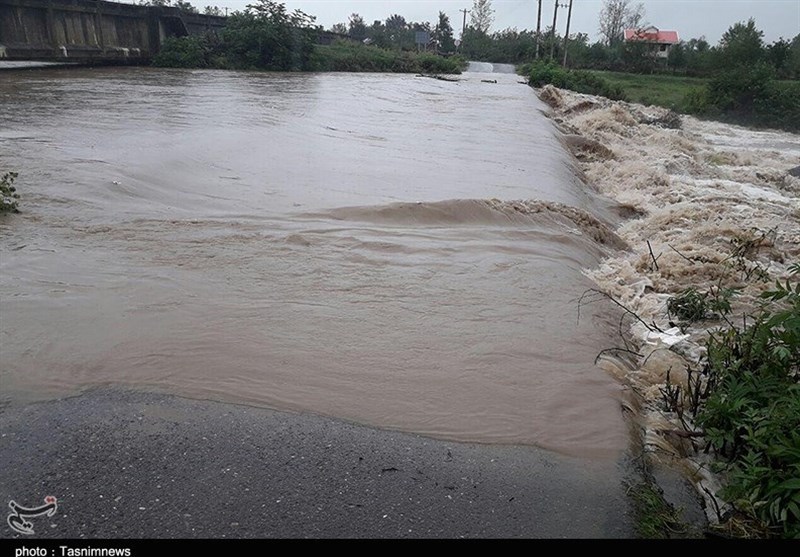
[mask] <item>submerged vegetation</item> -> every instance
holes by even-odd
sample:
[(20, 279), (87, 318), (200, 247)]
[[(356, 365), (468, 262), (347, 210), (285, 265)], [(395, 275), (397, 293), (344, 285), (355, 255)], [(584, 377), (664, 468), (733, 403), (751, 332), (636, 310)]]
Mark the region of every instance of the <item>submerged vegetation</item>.
[(16, 191), (16, 189), (13, 184), (18, 176), (18, 172), (5, 172), (0, 178), (0, 213), (13, 212), (19, 212), (18, 207), (19, 194)]

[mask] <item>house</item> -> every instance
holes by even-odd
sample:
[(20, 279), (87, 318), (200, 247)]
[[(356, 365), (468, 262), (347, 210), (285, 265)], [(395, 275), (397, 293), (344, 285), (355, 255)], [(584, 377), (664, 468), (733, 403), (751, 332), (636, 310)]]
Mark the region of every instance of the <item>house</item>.
[(624, 38), (626, 42), (633, 42), (637, 41), (646, 43), (652, 45), (652, 51), (655, 57), (666, 59), (672, 46), (678, 43), (679, 39), (677, 31), (668, 31), (660, 30), (652, 25), (641, 29), (625, 29), (624, 34)]

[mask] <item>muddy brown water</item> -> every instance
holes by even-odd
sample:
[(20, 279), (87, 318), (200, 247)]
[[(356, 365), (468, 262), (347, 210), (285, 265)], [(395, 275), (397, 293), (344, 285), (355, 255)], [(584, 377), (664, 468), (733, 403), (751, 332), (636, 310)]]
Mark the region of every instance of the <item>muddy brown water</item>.
[[(584, 307), (578, 319), (577, 298), (593, 284), (581, 274), (610, 250), (579, 225), (548, 209), (558, 204), (601, 219), (611, 219), (603, 203), (585, 187), (533, 91), (510, 74), (469, 72), (455, 83), (404, 75), (352, 74), (279, 74), (125, 68), (69, 69), (0, 73), (0, 168), (18, 170), (23, 214), (0, 218), (0, 388), (5, 403), (17, 404), (75, 393), (91, 386), (109, 384), (328, 415), (368, 424), (456, 440), (533, 444), (569, 454), (616, 457), (626, 444), (617, 383), (592, 364), (598, 351), (614, 344), (615, 317), (599, 306)], [(529, 200), (523, 211), (512, 200)]]

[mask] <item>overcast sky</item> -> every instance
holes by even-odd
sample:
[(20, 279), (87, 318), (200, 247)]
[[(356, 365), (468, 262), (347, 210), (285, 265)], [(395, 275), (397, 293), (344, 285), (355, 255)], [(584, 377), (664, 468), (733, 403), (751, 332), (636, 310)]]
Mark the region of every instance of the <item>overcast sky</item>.
[[(642, 0), (646, 14), (646, 22), (663, 29), (678, 31), (680, 37), (686, 40), (703, 36), (714, 45), (732, 24), (754, 17), (759, 28), (764, 31), (766, 41), (771, 42), (781, 37), (790, 39), (800, 33), (800, 0)], [(284, 0), (289, 9), (297, 8), (317, 17), (317, 22), (327, 28), (338, 22), (345, 22), (352, 12), (360, 13), (369, 25), (376, 19), (385, 20), (389, 15), (397, 13), (412, 21), (436, 21), (439, 9), (449, 16), (454, 29), (460, 30), (463, 18), (459, 10), (472, 7), (472, 0)], [(492, 31), (513, 27), (520, 29), (535, 29), (537, 0), (491, 0), (496, 14)], [(571, 32), (587, 32), (592, 40), (597, 39), (597, 19), (603, 0), (574, 0)], [(208, 4), (234, 9), (242, 9), (253, 0), (189, 0), (201, 9)], [(551, 25), (555, 0), (542, 0), (543, 27)], [(559, 9), (558, 28), (563, 33), (566, 23), (567, 9)], [(564, 5), (570, 0), (559, 0)]]

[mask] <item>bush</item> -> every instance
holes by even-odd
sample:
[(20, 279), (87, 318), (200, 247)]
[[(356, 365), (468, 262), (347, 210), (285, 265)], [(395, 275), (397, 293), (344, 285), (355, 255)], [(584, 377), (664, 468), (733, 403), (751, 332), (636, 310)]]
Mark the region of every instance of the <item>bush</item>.
[(756, 126), (777, 128), (795, 132), (800, 130), (800, 82), (781, 82), (774, 79), (775, 73), (773, 68), (765, 64), (757, 64), (751, 67), (741, 67), (723, 72), (714, 77), (704, 90), (694, 90), (685, 96), (681, 108), (689, 113), (717, 117), (727, 121)]
[(774, 71), (771, 67), (764, 64), (758, 64), (751, 67), (739, 67), (734, 70), (724, 71), (712, 79), (708, 86), (709, 100), (715, 107), (724, 112), (734, 112), (745, 113), (752, 112), (756, 99), (766, 98), (768, 85), (774, 77)]
[(556, 87), (572, 90), (581, 93), (603, 96), (613, 100), (627, 100), (623, 90), (620, 86), (614, 86), (601, 77), (586, 71), (564, 69), (554, 63), (537, 62), (523, 65), (519, 71), (528, 76), (530, 85), (534, 87), (541, 87), (546, 84), (550, 84)]
[[(726, 475), (726, 484), (720, 494), (739, 509), (756, 518), (774, 532), (789, 537), (800, 537), (800, 283), (787, 281), (762, 295), (765, 301), (751, 325), (740, 329), (733, 327), (712, 335), (708, 343), (708, 362), (706, 366), (707, 396), (697, 416), (697, 423), (705, 430), (708, 446), (726, 461), (722, 470)], [(800, 263), (792, 266), (793, 278), (798, 278)]]
[(444, 57), (428, 53), (417, 53), (408, 51), (392, 50), (345, 41), (339, 41), (330, 46), (318, 46), (314, 58), (313, 68), (319, 71), (387, 72), (402, 73), (421, 73), (460, 74), (465, 64), (464, 60), (459, 57)]
[(0, 213), (12, 212), (15, 213), (19, 212), (18, 209), (18, 204), (19, 194), (16, 193), (16, 188), (12, 185), (18, 176), (18, 173), (14, 172), (6, 172), (0, 179)]
[(203, 37), (189, 36), (191, 37), (170, 37), (165, 39), (158, 54), (153, 58), (153, 65), (161, 67), (184, 68), (204, 68), (209, 66), (209, 59), (211, 51), (207, 42)]

